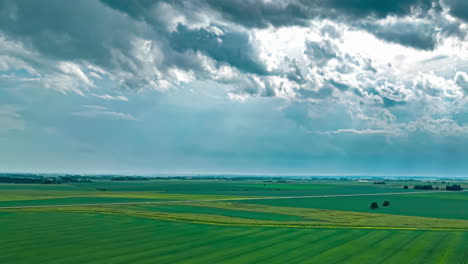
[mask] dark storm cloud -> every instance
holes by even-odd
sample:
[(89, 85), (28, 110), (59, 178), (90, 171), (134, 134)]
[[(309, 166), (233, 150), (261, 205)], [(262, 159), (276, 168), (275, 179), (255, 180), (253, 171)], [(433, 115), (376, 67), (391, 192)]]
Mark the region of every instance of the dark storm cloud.
[(401, 22), (395, 22), (397, 23), (385, 24), (376, 24), (362, 25), (362, 28), (365, 29), (373, 34), (377, 37), (385, 41), (399, 44), (423, 50), (431, 50), (435, 48), (437, 44), (437, 31), (433, 24), (427, 23)]
[[(365, 30), (386, 41), (424, 50), (432, 50), (438, 45), (438, 33), (442, 33), (440, 37), (453, 36), (464, 38), (466, 34), (460, 28), (460, 23), (427, 16), (430, 11), (440, 16), (442, 9), (438, 1), (428, 0), (405, 0), (387, 1), (365, 0), (317, 0), (265, 1), (242, 0), (238, 1), (224, 0), (206, 0), (207, 4), (213, 9), (221, 13), (224, 18), (247, 27), (264, 28), (270, 26), (278, 27), (296, 25), (303, 26), (307, 25), (310, 19), (324, 18), (345, 23), (359, 29)], [(468, 2), (461, 0), (448, 0), (451, 14), (462, 19), (468, 19)], [(432, 23), (410, 22), (398, 22), (388, 25), (379, 25), (374, 22), (389, 16), (400, 17), (425, 17)]]
[(233, 1), (227, 0), (207, 0), (206, 3), (215, 10), (221, 13), (223, 17), (232, 21), (248, 27), (264, 28), (271, 25), (276, 26), (307, 25), (307, 20), (312, 17), (315, 17), (315, 14), (311, 14), (307, 7), (296, 1), (273, 1), (269, 2), (250, 0)]
[(120, 86), (128, 88), (141, 87), (147, 85), (149, 77), (141, 74), (142, 63), (132, 53), (133, 45), (132, 41), (139, 37), (151, 35), (152, 30), (142, 23), (137, 22), (129, 17), (109, 8), (98, 1), (93, 0), (73, 1), (46, 0), (42, 1), (21, 1), (1, 0), (0, 5), (0, 34), (4, 36), (9, 40), (19, 43), (27, 50), (41, 55), (43, 59), (39, 62), (31, 62), (31, 58), (24, 55), (22, 59), (30, 63), (34, 63), (33, 67), (39, 72), (47, 74), (61, 71), (56, 69), (56, 65), (64, 61), (95, 65), (112, 74), (122, 74), (123, 78), (118, 77)]
[[(167, 76), (167, 69), (177, 68), (195, 72), (197, 77), (202, 78), (209, 77), (204, 71), (201, 60), (194, 55), (186, 54), (186, 51), (197, 51), (211, 58), (217, 63), (230, 65), (237, 68), (242, 72), (266, 74), (265, 68), (257, 59), (256, 53), (249, 41), (248, 33), (227, 28), (225, 35), (218, 36), (204, 28), (196, 29), (189, 29), (185, 26), (179, 25), (176, 32), (171, 32), (166, 24), (168, 19), (164, 17), (163, 10), (155, 8), (163, 1), (106, 1), (88, 0), (76, 1), (46, 0), (42, 1), (10, 0), (0, 0), (0, 36), (4, 36), (9, 40), (20, 43), (27, 49), (38, 53), (47, 58), (49, 64), (35, 65), (33, 67), (54, 68), (54, 61), (68, 61), (95, 65), (114, 75), (121, 87), (128, 88), (142, 88)], [(141, 54), (143, 48), (141, 43), (135, 44), (138, 39), (152, 41), (146, 48), (153, 49), (147, 54)], [(188, 4), (183, 6), (174, 2), (174, 8), (186, 9)], [(31, 62), (27, 57), (23, 60)], [(153, 55), (159, 56), (156, 60)]]
[(432, 50), (438, 46), (439, 42), (450, 36), (453, 36), (462, 40), (466, 37), (467, 32), (462, 27), (462, 23), (459, 21), (451, 20), (433, 12), (431, 12), (420, 17), (408, 17), (397, 19), (392, 19), (385, 21), (367, 21), (354, 24), (355, 27), (365, 30), (373, 34), (377, 37), (388, 42), (395, 43), (422, 50)]
[[(397, 0), (389, 1), (367, 0), (331, 0), (329, 1), (325, 1), (325, 8), (331, 8), (338, 11), (343, 14), (357, 17), (368, 16), (383, 18), (389, 15), (404, 16), (412, 13), (416, 9), (423, 11), (421, 12), (428, 11), (435, 3), (431, 0)], [(305, 0), (304, 1), (314, 4), (320, 3), (323, 1), (315, 0), (309, 1)]]
[[(244, 72), (253, 73), (261, 75), (266, 74), (266, 68), (256, 59), (257, 57), (256, 52), (250, 42), (248, 33), (244, 32), (215, 32), (204, 29), (198, 29), (192, 30), (183, 25), (179, 24), (177, 27), (177, 31), (171, 34), (170, 39), (171, 47), (175, 50), (180, 52), (193, 51), (198, 51), (220, 62), (224, 62), (239, 69)], [(218, 28), (214, 27), (213, 30), (222, 31)]]
[(337, 18), (338, 16), (342, 18), (364, 18), (369, 16), (381, 18), (391, 15), (401, 16), (410, 14), (413, 9), (429, 10), (433, 4), (431, 0), (403, 0), (387, 1), (365, 0), (304, 0), (282, 1), (269, 1), (241, 0), (237, 1), (227, 0), (206, 0), (206, 3), (212, 8), (222, 13), (225, 18), (248, 27), (268, 27), (269, 25), (278, 26), (303, 25), (307, 24), (307, 20), (315, 18)]
[(120, 16), (111, 10), (102, 7), (99, 2), (90, 0), (76, 1), (59, 1), (55, 0), (33, 1), (16, 1), (2, 0), (0, 4), (0, 30), (10, 38), (22, 42), (27, 46), (32, 47), (42, 53), (53, 58), (68, 60), (84, 59), (97, 64), (108, 65), (111, 48), (123, 50), (130, 50), (128, 39), (136, 35), (142, 34), (143, 29), (124, 16)]
[(124, 0), (96, 0), (115, 10), (127, 15), (136, 20), (146, 22), (156, 31), (160, 31), (164, 32), (163, 25), (169, 19), (176, 15), (182, 15), (192, 21), (203, 20), (204, 18), (204, 13), (206, 5), (202, 2), (198, 1), (172, 0), (134, 0), (130, 1)]
[(450, 12), (453, 16), (457, 17), (467, 22), (468, 22), (468, 1), (464, 0), (445, 0), (444, 3), (446, 3), (449, 8)]
[[(430, 11), (435, 14), (440, 15), (442, 11), (442, 7), (439, 1), (433, 0), (400, 0), (388, 1), (366, 0), (298, 0), (276, 1), (250, 0), (207, 0), (187, 1), (139, 0), (130, 2), (122, 0), (113, 1), (109, 0), (100, 0), (113, 8), (122, 11), (135, 18), (148, 19), (149, 10), (157, 4), (165, 2), (170, 4), (181, 10), (185, 10), (185, 14), (195, 16), (200, 13), (207, 12), (213, 12), (219, 14), (225, 19), (233, 23), (242, 25), (247, 28), (266, 28), (270, 26), (279, 27), (296, 25), (301, 26), (308, 26), (311, 19), (328, 19), (346, 23), (359, 29), (365, 30), (386, 41), (424, 50), (434, 49), (438, 45), (437, 33), (442, 32), (442, 37), (454, 35), (461, 38), (465, 37), (466, 33), (461, 32), (458, 22), (449, 21), (427, 16)], [(468, 17), (468, 2), (464, 0), (445, 0), (444, 4), (452, 15), (466, 21)], [(382, 19), (389, 16), (402, 17), (425, 17), (434, 23), (398, 22), (391, 25), (380, 26), (374, 23), (377, 19)]]
[(152, 7), (159, 3), (165, 1), (155, 0), (137, 0), (133, 1), (123, 0), (99, 0), (103, 3), (119, 11), (123, 12), (136, 19), (144, 19), (146, 14), (150, 11)]
[[(286, 1), (234, 0), (196, 0), (192, 1), (142, 0), (127, 1), (121, 0), (90, 0), (72, 1), (50, 0), (37, 1), (17, 0), (0, 0), (0, 36), (23, 45), (27, 49), (47, 58), (48, 64), (34, 67), (52, 67), (58, 62), (71, 62), (79, 64), (97, 66), (110, 74), (119, 86), (127, 88), (140, 88), (149, 85), (155, 86), (161, 79), (171, 78), (170, 69), (182, 69), (201, 79), (212, 77), (204, 65), (203, 56), (208, 57), (215, 68), (226, 64), (241, 72), (260, 76), (273, 75), (283, 76), (301, 85), (305, 83), (305, 75), (293, 62), (285, 72), (268, 72), (257, 51), (249, 30), (253, 28), (277, 27), (294, 25), (307, 26), (311, 19), (324, 18), (344, 23), (352, 27), (365, 30), (384, 40), (425, 50), (435, 49), (440, 37), (455, 35), (461, 37), (466, 36), (457, 23), (439, 19), (414, 23), (409, 20), (398, 20), (416, 16), (425, 17), (424, 11), (441, 12), (436, 4), (426, 0), (399, 0), (393, 1), (359, 0), (292, 0)], [(341, 31), (329, 25), (322, 28), (324, 41), (306, 43), (306, 54), (313, 63), (312, 67), (321, 67), (341, 55), (330, 39), (340, 38)], [(394, 16), (397, 22), (387, 23), (377, 23), (378, 19)], [(352, 73), (352, 65), (341, 65), (336, 71)], [(464, 4), (453, 0), (447, 0), (447, 6), (454, 7)], [(368, 70), (376, 73), (375, 69), (369, 64)]]

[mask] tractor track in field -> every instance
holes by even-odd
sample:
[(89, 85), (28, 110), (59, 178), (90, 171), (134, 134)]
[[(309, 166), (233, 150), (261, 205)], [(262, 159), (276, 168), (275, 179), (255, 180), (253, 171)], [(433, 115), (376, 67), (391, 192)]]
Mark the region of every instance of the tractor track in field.
[(422, 233), (419, 233), (419, 234), (411, 238), (403, 243), (401, 243), (401, 245), (393, 250), (392, 252), (388, 254), (378, 262), (376, 263), (378, 264), (382, 264), (386, 263), (402, 249), (413, 242), (414, 241), (422, 235)]
[[(351, 254), (348, 254), (342, 257), (338, 260), (332, 263), (334, 264), (338, 264), (343, 263), (347, 260), (353, 256), (359, 255), (360, 254), (355, 254), (355, 252)], [(378, 244), (384, 240), (394, 235), (394, 233), (390, 233), (380, 238), (372, 243), (373, 245), (377, 245)], [(362, 249), (360, 249), (355, 250), (358, 251)]]
[(467, 264), (468, 262), (468, 247), (465, 251), (460, 263), (463, 264)]
[[(345, 244), (350, 243), (363, 237), (370, 234), (371, 233), (365, 232), (364, 233), (356, 235), (349, 240), (345, 240), (341, 241), (337, 244), (332, 246), (332, 247), (321, 249), (319, 252), (315, 253), (313, 257), (316, 257), (321, 255), (332, 250), (340, 247), (344, 245)], [(300, 263), (302, 262), (304, 261), (300, 261)]]
[(445, 233), (442, 237), (440, 237), (430, 250), (425, 256), (419, 263), (420, 264), (425, 264), (433, 255), (440, 246), (445, 239), (447, 238), (448, 234), (449, 233)]
[[(205, 202), (228, 201), (234, 201), (265, 200), (288, 199), (315, 198), (347, 197), (368, 196), (402, 195), (420, 194), (437, 193), (447, 193), (447, 191), (422, 191), (420, 192), (416, 191), (414, 192), (405, 192), (383, 193), (352, 194), (337, 194), (321, 195), (299, 196), (290, 196), (268, 197), (258, 197), (236, 198), (209, 199), (201, 200), (178, 200), (154, 201), (132, 202), (108, 203), (73, 204), (51, 205), (41, 205), (19, 206), (6, 206), (0, 207), (0, 209), (10, 209), (37, 208), (60, 207), (70, 207), (93, 206), (102, 206), (125, 205), (154, 204), (175, 203), (188, 203)], [(464, 192), (468, 191), (468, 190), (458, 191), (460, 192)]]

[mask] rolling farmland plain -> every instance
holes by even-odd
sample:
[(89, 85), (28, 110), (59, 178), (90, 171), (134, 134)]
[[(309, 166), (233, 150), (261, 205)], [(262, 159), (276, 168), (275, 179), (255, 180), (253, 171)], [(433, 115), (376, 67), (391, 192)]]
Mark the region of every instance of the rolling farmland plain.
[[(0, 184), (0, 263), (468, 263), (468, 192), (421, 191), (410, 188), (418, 181), (389, 181), (382, 185), (369, 182), (326, 180), (284, 182), (253, 180), (168, 180), (122, 181), (96, 180), (88, 183), (58, 184)], [(379, 209), (369, 209), (372, 202), (380, 204)], [(390, 201), (390, 206), (382, 206), (383, 201)], [(438, 183), (430, 183), (434, 186), (445, 186)], [(402, 189), (405, 184), (410, 189)]]

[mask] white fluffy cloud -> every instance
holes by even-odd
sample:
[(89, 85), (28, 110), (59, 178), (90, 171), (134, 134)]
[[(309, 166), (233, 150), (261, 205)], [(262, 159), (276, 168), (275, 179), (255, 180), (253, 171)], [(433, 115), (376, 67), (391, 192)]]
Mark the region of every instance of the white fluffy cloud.
[(128, 101), (128, 98), (122, 95), (118, 95), (114, 96), (106, 94), (98, 95), (100, 94), (92, 94), (92, 96), (108, 101)]
[(112, 111), (102, 106), (88, 105), (84, 105), (83, 110), (77, 111), (72, 113), (72, 115), (77, 116), (90, 118), (103, 117), (107, 117), (112, 119), (121, 120), (135, 121), (139, 120), (132, 115), (128, 113), (127, 113)]

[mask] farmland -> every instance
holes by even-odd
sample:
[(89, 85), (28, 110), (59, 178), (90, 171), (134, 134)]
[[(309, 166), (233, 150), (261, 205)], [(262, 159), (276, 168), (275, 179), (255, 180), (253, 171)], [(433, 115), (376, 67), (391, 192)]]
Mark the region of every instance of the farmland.
[[(173, 180), (121, 181), (97, 180), (92, 182), (54, 185), (28, 184), (0, 184), (0, 263), (295, 263), (468, 263), (468, 193), (447, 191), (427, 192), (401, 188), (405, 185), (414, 186), (417, 181), (391, 181), (383, 185), (368, 182), (325, 180), (282, 182), (254, 180)], [(381, 205), (374, 211), (368, 207), (374, 201)], [(390, 206), (382, 206), (383, 201), (390, 201)], [(432, 185), (443, 187), (441, 183), (436, 182)]]

